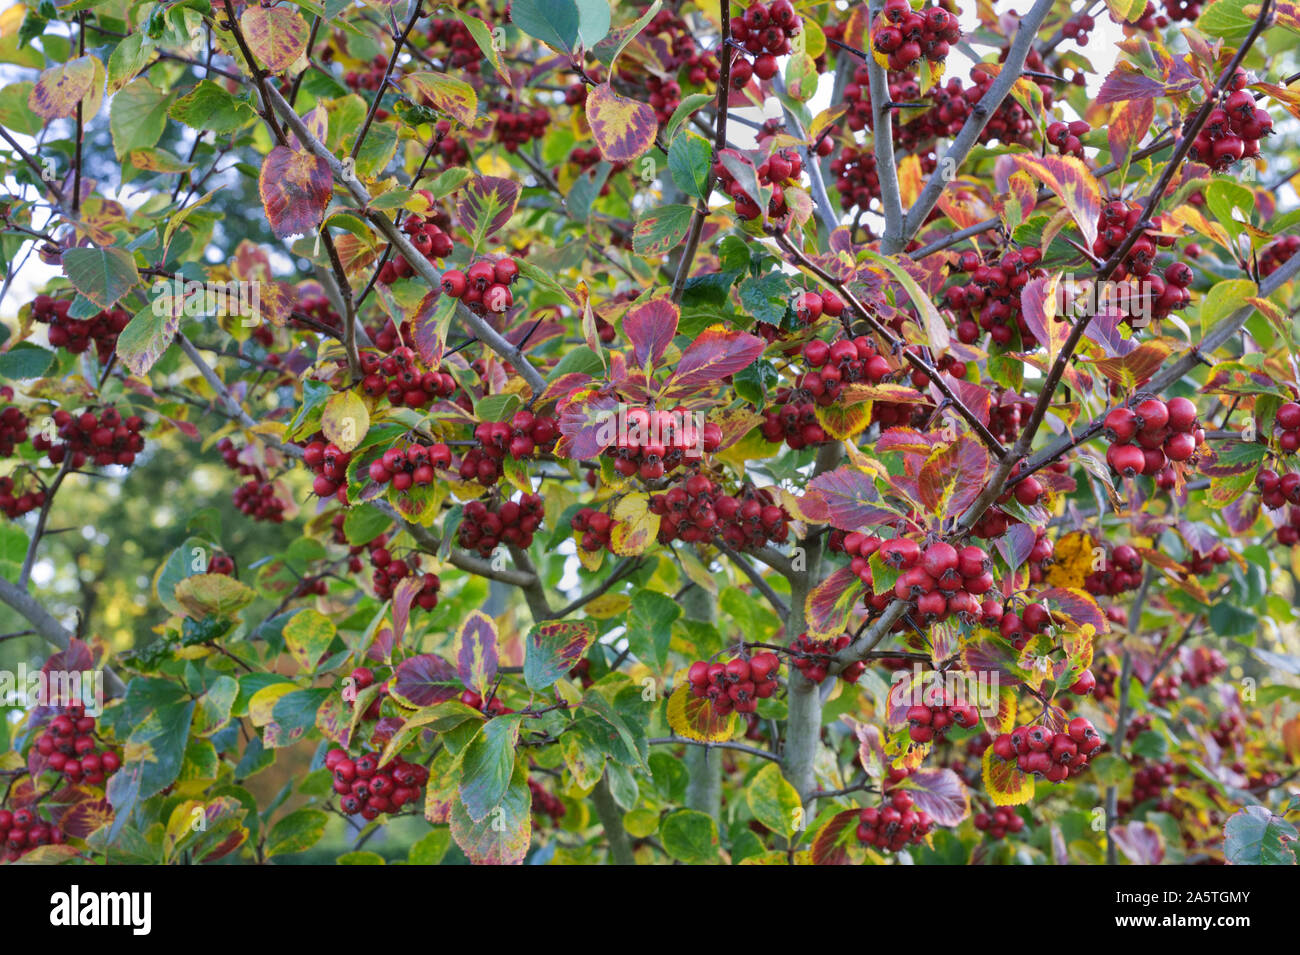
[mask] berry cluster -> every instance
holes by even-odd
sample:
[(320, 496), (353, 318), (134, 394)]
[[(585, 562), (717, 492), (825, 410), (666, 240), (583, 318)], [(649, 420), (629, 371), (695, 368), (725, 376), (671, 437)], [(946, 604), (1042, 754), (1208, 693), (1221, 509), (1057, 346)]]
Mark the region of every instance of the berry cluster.
[(313, 492), (322, 499), (337, 495), (340, 503), (347, 504), (347, 469), (351, 459), (351, 454), (340, 449), (333, 443), (316, 438), (304, 445), (303, 462), (316, 476), (313, 483)]
[(1300, 234), (1290, 234), (1278, 238), (1263, 249), (1258, 257), (1258, 265), (1261, 278), (1269, 275), (1300, 251)]
[(803, 24), (790, 0), (774, 0), (769, 4), (755, 2), (745, 10), (743, 16), (730, 18), (730, 27), (732, 39), (743, 46), (754, 59), (752, 65), (744, 59), (736, 59), (731, 68), (731, 83), (736, 90), (743, 89), (755, 74), (762, 80), (771, 79), (778, 70), (777, 57), (790, 53), (790, 39), (799, 34)]
[(46, 451), (52, 464), (60, 464), (68, 457), (73, 468), (82, 468), (89, 460), (98, 466), (117, 465), (129, 468), (145, 445), (141, 431), (144, 425), (143, 419), (135, 414), (124, 418), (115, 407), (104, 408), (98, 415), (88, 409), (75, 416), (62, 408), (53, 413), (53, 422), (63, 443), (55, 444), (43, 434), (33, 436), (31, 445), (38, 450)]
[(333, 789), (340, 797), (340, 809), (348, 815), (361, 815), (366, 821), (373, 821), (382, 813), (396, 813), (405, 805), (418, 800), (428, 779), (428, 771), (424, 766), (406, 761), (398, 755), (387, 766), (380, 767), (380, 753), (365, 752), (353, 759), (343, 749), (332, 749), (326, 754), (325, 765), (334, 775)]
[(550, 450), (559, 434), (558, 421), (552, 417), (537, 415), (525, 409), (516, 412), (508, 422), (482, 422), (476, 426), (474, 434), (479, 444), (464, 456), (459, 469), (462, 479), (488, 486), (495, 484), (502, 474), (502, 462), (506, 456), (516, 459), (529, 458), (536, 452)]
[(557, 824), (562, 821), (567, 811), (564, 803), (534, 780), (529, 777), (528, 784), (531, 795), (532, 812), (537, 817), (549, 817), (551, 824)]
[(414, 351), (404, 345), (393, 349), (387, 358), (372, 350), (363, 350), (359, 356), (363, 375), (362, 390), (371, 397), (387, 396), (392, 405), (422, 408), (437, 400), (449, 398), (455, 392), (456, 382), (451, 374), (439, 371), (419, 372)]
[(458, 528), (458, 543), (463, 547), (476, 549), (481, 556), (489, 557), (501, 541), (522, 548), (530, 546), (535, 532), (541, 524), (544, 516), (544, 502), (540, 495), (528, 493), (521, 496), (518, 501), (497, 501), (492, 509), (482, 500), (474, 500), (465, 505), (463, 519)]
[(1193, 548), (1183, 567), (1182, 573), (1186, 576), (1203, 576), (1214, 572), (1216, 567), (1230, 560), (1230, 553), (1226, 546), (1219, 544), (1205, 554)]
[[(784, 217), (789, 211), (784, 198), (783, 185), (797, 182), (802, 173), (802, 160), (795, 150), (787, 148), (779, 150), (755, 168), (759, 187), (770, 187), (771, 193), (767, 209), (768, 216), (778, 219)], [(712, 171), (717, 178), (719, 188), (734, 199), (736, 216), (747, 221), (759, 218), (762, 212), (757, 202), (757, 197), (750, 196), (743, 185), (732, 175), (720, 156), (713, 164)], [(739, 151), (732, 149), (724, 149), (721, 154), (743, 159)]]
[(1084, 589), (1091, 594), (1113, 596), (1136, 589), (1141, 584), (1143, 559), (1140, 553), (1132, 546), (1125, 544), (1116, 546), (1104, 542), (1100, 545), (1109, 552), (1104, 555), (1101, 569), (1089, 573), (1084, 580)]
[(970, 317), (960, 320), (956, 330), (958, 340), (965, 344), (971, 344), (978, 340), (981, 329), (989, 333), (994, 343), (1005, 346), (1013, 340), (1013, 330), (1017, 330), (1026, 349), (1036, 347), (1037, 341), (1021, 312), (1021, 291), (1031, 278), (1041, 277), (1046, 272), (1036, 267), (1041, 259), (1041, 251), (1035, 247), (1007, 250), (996, 264), (983, 264), (978, 253), (971, 251), (962, 254), (958, 263), (958, 270), (970, 273), (970, 283), (950, 286), (945, 292), (946, 302), (956, 312), (968, 312)]
[(784, 387), (777, 391), (775, 398), (779, 407), (767, 408), (761, 428), (764, 438), (771, 443), (785, 442), (794, 451), (812, 445), (821, 444), (827, 440), (827, 436), (817, 417), (815, 402), (808, 400), (800, 400), (795, 389)]
[(1024, 827), (1025, 823), (1023, 817), (1016, 812), (1013, 807), (999, 807), (990, 812), (985, 810), (975, 814), (973, 818), (973, 824), (978, 831), (986, 833), (994, 840), (1003, 840), (1008, 833), (1019, 833)]
[(1080, 47), (1087, 46), (1090, 32), (1096, 27), (1096, 20), (1090, 15), (1082, 14), (1067, 21), (1061, 28), (1062, 35), (1067, 38), (1075, 40)]
[(1280, 509), (1289, 503), (1300, 508), (1300, 472), (1289, 472), (1281, 476), (1273, 469), (1265, 468), (1256, 473), (1255, 484), (1262, 496), (1262, 504), (1269, 509)]
[(1130, 757), (1130, 763), (1134, 768), (1132, 775), (1132, 790), (1130, 798), (1126, 800), (1120, 800), (1117, 807), (1120, 815), (1127, 815), (1136, 806), (1148, 801), (1154, 801), (1156, 811), (1170, 812), (1175, 807), (1169, 794), (1173, 787), (1174, 763), (1169, 761), (1141, 766), (1143, 761), (1138, 757)]
[[(391, 599), (397, 582), (420, 571), (421, 559), (418, 553), (410, 553), (404, 558), (394, 558), (387, 546), (387, 535), (381, 535), (368, 545), (370, 562), (373, 569), (372, 580), (376, 594), (381, 599)], [(413, 599), (413, 603), (426, 610), (432, 610), (437, 604), (441, 581), (435, 573), (423, 573), (421, 581), (421, 589)]]
[[(0, 412), (0, 457), (8, 457), (12, 455), (16, 447), (27, 440), (28, 434), (29, 419), (17, 405), (6, 404)], [(0, 399), (11, 401), (14, 396), (13, 388), (4, 385), (0, 390)]]
[(16, 861), (33, 849), (50, 844), (64, 844), (66, 836), (60, 827), (42, 820), (33, 808), (20, 807), (13, 810), (0, 809), (0, 837), (3, 841), (0, 847), (0, 861)]
[(1054, 733), (1044, 725), (1019, 726), (1008, 734), (1001, 734), (993, 741), (993, 755), (1004, 761), (1016, 760), (1019, 769), (1023, 772), (1044, 776), (1048, 781), (1056, 783), (1063, 781), (1072, 774), (1078, 775), (1087, 764), (1090, 758), (1102, 749), (1104, 742), (1090, 721), (1080, 716), (1070, 721), (1065, 732)]
[[(1290, 547), (1300, 542), (1300, 507), (1290, 507), (1288, 514), (1288, 523), (1277, 528), (1277, 540), (1281, 545)], [(4, 504), (4, 499), (0, 496), (0, 505)]]
[(102, 311), (87, 319), (79, 319), (68, 316), (72, 300), (56, 300), (47, 295), (38, 295), (33, 301), (31, 315), (35, 321), (50, 325), (47, 335), (51, 346), (64, 348), (74, 354), (85, 353), (93, 342), (100, 363), (106, 362), (113, 352), (119, 334), (130, 321), (131, 314), (120, 308)]
[(258, 478), (252, 478), (232, 491), (232, 503), (244, 514), (256, 520), (260, 520), (275, 524), (283, 523), (284, 519), (285, 502), (280, 499), (272, 482)]
[(485, 702), (481, 694), (475, 691), (467, 689), (460, 694), (458, 698), (461, 702), (491, 717), (516, 712), (514, 709), (508, 707), (497, 697), (493, 695)]
[(519, 265), (511, 258), (504, 258), (494, 262), (485, 259), (477, 262), (464, 271), (454, 269), (444, 272), (440, 286), (445, 294), (460, 300), (478, 314), (484, 314), (488, 311), (503, 313), (513, 305), (513, 296), (509, 287), (519, 275)]
[[(446, 53), (440, 57), (446, 70), (453, 75), (456, 71), (463, 70), (471, 74), (479, 74), (483, 59), (483, 55), (467, 26), (460, 19), (459, 18), (431, 19), (426, 32), (426, 39), (429, 46), (442, 46), (446, 48)], [(471, 10), (469, 15), (482, 17), (479, 12)]]
[(1097, 220), (1097, 236), (1092, 247), (1093, 254), (1103, 260), (1108, 259), (1128, 238), (1136, 230), (1142, 233), (1130, 248), (1123, 261), (1110, 273), (1113, 279), (1122, 280), (1131, 275), (1142, 277), (1151, 273), (1158, 248), (1172, 246), (1176, 240), (1173, 234), (1163, 234), (1158, 228), (1142, 227), (1143, 206), (1131, 200), (1113, 199), (1104, 204)]
[(1165, 469), (1169, 462), (1187, 461), (1204, 441), (1204, 431), (1198, 424), (1196, 406), (1189, 400), (1179, 396), (1166, 401), (1152, 397), (1141, 401), (1133, 407), (1122, 407), (1112, 410), (1104, 420), (1104, 435), (1111, 443), (1107, 453), (1107, 460), (1113, 470), (1128, 478), (1141, 474), (1153, 476)]
[[(402, 221), (402, 229), (409, 237), (413, 245), (430, 263), (450, 255), (453, 249), (453, 241), (442, 225), (433, 218), (425, 218), (418, 215), (409, 215)], [(377, 281), (386, 285), (414, 274), (414, 270), (403, 255), (399, 254), (394, 258), (384, 263), (379, 272)], [(425, 190), (419, 191), (433, 204), (432, 193)], [(445, 217), (440, 217), (447, 227), (451, 226)]]
[(515, 110), (503, 105), (494, 109), (494, 137), (508, 153), (515, 153), (522, 146), (544, 135), (551, 121), (550, 113), (543, 106), (530, 110)]
[[(580, 147), (574, 147), (570, 152), (569, 161), (577, 166), (579, 170), (587, 170), (596, 166), (603, 160), (599, 148), (594, 146), (588, 149)], [(601, 188), (599, 196), (603, 197), (609, 194), (613, 177), (626, 170), (627, 166), (626, 162), (616, 162), (611, 164), (611, 169)], [(651, 94), (651, 105), (654, 105), (655, 94)]]
[[(352, 670), (349, 676), (352, 682), (353, 690), (358, 693), (375, 684), (375, 674), (369, 667), (359, 666)], [(375, 720), (379, 718), (383, 699), (389, 692), (389, 687), (386, 682), (380, 685), (378, 692), (365, 711), (362, 718), (366, 720)], [(348, 699), (348, 705), (351, 710), (355, 705), (355, 695)]]
[(1275, 436), (1279, 447), (1283, 452), (1292, 453), (1300, 449), (1300, 403), (1289, 401), (1280, 406), (1275, 414), (1274, 423)]
[(610, 547), (610, 533), (616, 522), (607, 514), (590, 508), (582, 508), (571, 517), (571, 528), (582, 535), (580, 546), (588, 552), (597, 552)]
[[(833, 638), (818, 640), (813, 638), (806, 632), (796, 637), (790, 645), (794, 664), (805, 678), (814, 683), (821, 683), (828, 675), (833, 655), (848, 646), (852, 641), (851, 635), (845, 633)], [(841, 671), (840, 677), (849, 683), (856, 683), (865, 669), (865, 662), (855, 661)]]
[(949, 727), (954, 725), (965, 730), (973, 727), (979, 723), (979, 712), (975, 706), (945, 702), (934, 706), (916, 705), (910, 706), (906, 713), (910, 739), (916, 743), (926, 743), (943, 738)]
[(717, 715), (726, 716), (732, 712), (755, 713), (758, 699), (771, 697), (777, 691), (780, 660), (773, 652), (762, 652), (749, 659), (737, 658), (725, 664), (697, 661), (689, 667), (688, 678), (692, 695), (698, 698), (707, 698)]
[[(379, 53), (369, 64), (367, 68), (362, 71), (347, 71), (344, 75), (345, 84), (353, 90), (363, 89), (370, 91), (378, 91), (383, 83), (389, 62), (388, 57)], [(375, 118), (382, 118), (377, 113)]]
[(1259, 141), (1272, 133), (1273, 123), (1268, 111), (1256, 107), (1254, 97), (1246, 88), (1252, 81), (1247, 73), (1239, 68), (1230, 82), (1231, 92), (1227, 92), (1220, 106), (1212, 110), (1195, 138), (1188, 154), (1191, 159), (1205, 163), (1218, 172), (1226, 171), (1239, 160), (1254, 158), (1260, 155)]
[(1083, 145), (1080, 138), (1091, 131), (1091, 125), (1081, 120), (1076, 120), (1068, 123), (1059, 121), (1049, 124), (1046, 130), (1046, 141), (1057, 148), (1060, 155), (1071, 155), (1083, 159)]
[(921, 843), (932, 829), (933, 821), (925, 810), (915, 809), (912, 797), (904, 791), (898, 791), (879, 807), (867, 807), (860, 810), (856, 835), (860, 843), (885, 852), (898, 852), (908, 845)]
[(789, 516), (783, 507), (778, 506), (770, 490), (745, 484), (736, 495), (723, 494), (721, 486), (702, 474), (694, 474), (664, 493), (650, 496), (648, 509), (661, 517), (658, 538), (659, 543), (666, 545), (677, 539), (692, 544), (720, 537), (727, 546), (737, 550), (757, 549), (770, 542), (781, 542), (787, 538)]
[(956, 615), (963, 623), (972, 624), (980, 619), (982, 610), (979, 598), (994, 587), (990, 558), (985, 550), (975, 545), (968, 545), (960, 550), (945, 541), (937, 541), (922, 550), (914, 539), (903, 537), (882, 542), (879, 546), (880, 558), (892, 568), (902, 571), (895, 584), (893, 594), (896, 598), (912, 601), (922, 624), (929, 625)]
[(389, 447), (382, 456), (370, 464), (368, 473), (371, 480), (380, 485), (391, 484), (394, 490), (401, 492), (407, 491), (413, 486), (426, 486), (433, 483), (436, 478), (436, 468), (449, 468), (451, 461), (451, 452), (447, 445), (440, 443), (430, 446), (417, 443), (411, 443), (403, 447)]
[(33, 490), (20, 490), (11, 476), (0, 477), (0, 509), (9, 519), (15, 519), (31, 511), (44, 505), (46, 496), (44, 490), (38, 487)]
[(873, 49), (888, 57), (888, 69), (898, 71), (907, 70), (923, 57), (932, 63), (941, 63), (946, 59), (951, 45), (960, 41), (961, 33), (956, 16), (941, 6), (930, 6), (914, 12), (908, 0), (886, 0), (882, 12), (872, 26), (871, 36)]
[(689, 455), (714, 452), (720, 447), (722, 438), (721, 427), (713, 422), (705, 422), (701, 428), (695, 422), (693, 413), (685, 409), (657, 410), (637, 407), (627, 410), (625, 417), (625, 427), (620, 427), (616, 443), (605, 449), (603, 455), (613, 458), (614, 469), (627, 478), (637, 474), (645, 481), (658, 480), (685, 463)]
[(95, 734), (97, 719), (86, 715), (84, 706), (78, 704), (66, 708), (64, 712), (50, 721), (44, 732), (36, 741), (36, 749), (44, 759), (46, 768), (63, 775), (71, 783), (83, 782), (89, 785), (100, 785), (121, 766), (120, 759), (116, 752), (107, 748), (98, 749)]

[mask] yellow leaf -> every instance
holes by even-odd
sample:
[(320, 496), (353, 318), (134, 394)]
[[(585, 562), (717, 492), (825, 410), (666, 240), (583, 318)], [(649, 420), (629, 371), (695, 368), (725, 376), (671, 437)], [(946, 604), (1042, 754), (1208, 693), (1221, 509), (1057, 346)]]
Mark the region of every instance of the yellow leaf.
[(992, 744), (985, 751), (983, 759), (982, 776), (986, 793), (995, 806), (1010, 806), (1024, 804), (1033, 798), (1035, 787), (1034, 777), (1019, 770), (1015, 761), (1004, 761), (994, 756)]
[(616, 505), (613, 515), (616, 522), (610, 533), (611, 549), (620, 556), (634, 556), (645, 552), (656, 540), (660, 522), (660, 516), (648, 510), (649, 495), (637, 491), (626, 496)]
[(336, 394), (327, 400), (322, 416), (321, 425), (323, 434), (342, 451), (349, 452), (356, 448), (369, 429), (370, 421), (368, 409), (362, 400), (353, 391), (345, 391)]
[(587, 616), (597, 619), (609, 619), (625, 612), (632, 603), (629, 596), (622, 594), (604, 594), (588, 603), (584, 609)]
[(736, 715), (734, 711), (725, 717), (720, 717), (706, 698), (698, 698), (693, 696), (686, 681), (682, 681), (673, 692), (667, 703), (667, 719), (674, 733), (685, 738), (703, 742), (717, 742), (729, 740), (734, 732)]

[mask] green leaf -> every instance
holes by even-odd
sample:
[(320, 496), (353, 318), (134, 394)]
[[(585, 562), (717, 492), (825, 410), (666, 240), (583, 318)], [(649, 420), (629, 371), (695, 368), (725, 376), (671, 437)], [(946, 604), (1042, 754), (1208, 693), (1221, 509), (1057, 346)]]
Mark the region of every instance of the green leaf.
[(633, 234), (634, 251), (639, 255), (662, 255), (679, 245), (686, 235), (694, 211), (691, 206), (680, 204), (669, 204), (649, 210), (637, 220)]
[(534, 626), (525, 639), (524, 677), (529, 688), (535, 691), (545, 690), (562, 677), (580, 661), (597, 637), (596, 625), (589, 620), (574, 621), (551, 621)]
[(327, 617), (313, 608), (307, 608), (294, 615), (284, 627), (283, 634), (289, 651), (302, 670), (307, 673), (314, 673), (318, 664), (337, 634), (334, 623)]
[[(511, 7), (511, 22), (523, 32), (562, 53), (568, 53), (574, 50), (579, 36), (581, 15), (576, 0), (513, 0)], [(605, 16), (605, 33), (609, 25), (609, 11), (606, 5)]]
[(642, 589), (634, 595), (628, 615), (627, 632), (628, 645), (641, 661), (661, 672), (666, 669), (673, 622), (681, 615), (682, 607), (667, 595)]
[(669, 856), (679, 861), (691, 864), (708, 863), (716, 860), (719, 841), (718, 831), (712, 817), (700, 811), (682, 809), (665, 816), (660, 826), (660, 840)]
[(1213, 286), (1202, 301), (1200, 311), (1202, 332), (1207, 331), (1216, 323), (1246, 304), (1246, 300), (1257, 293), (1257, 286), (1253, 282), (1243, 279), (1227, 279), (1219, 282)]
[(1196, 27), (1209, 36), (1222, 38), (1230, 42), (1244, 39), (1253, 27), (1256, 17), (1244, 13), (1244, 8), (1252, 4), (1256, 0), (1218, 0), (1205, 8), (1196, 22)]
[(474, 823), (480, 822), (500, 804), (506, 793), (515, 765), (515, 747), (519, 732), (519, 724), (523, 717), (516, 715), (507, 715), (488, 720), (466, 749), (463, 757), (460, 794), (466, 813)]
[(758, 321), (779, 327), (783, 325), (788, 307), (792, 299), (792, 292), (789, 278), (780, 272), (769, 272), (757, 278), (748, 278), (741, 282), (738, 288), (738, 292), (743, 308)]
[(408, 865), (438, 865), (444, 857), (451, 841), (450, 830), (444, 827), (440, 827), (429, 832), (411, 845), (408, 855)]
[(1230, 817), (1225, 827), (1224, 852), (1227, 863), (1237, 865), (1296, 865), (1295, 851), (1291, 844), (1297, 837), (1297, 828), (1279, 816), (1273, 815), (1266, 807), (1256, 805), (1245, 807)]
[(194, 129), (209, 130), (220, 135), (236, 131), (256, 119), (256, 112), (246, 100), (235, 96), (212, 80), (203, 80), (188, 94), (176, 100), (167, 111), (170, 117)]
[(55, 360), (56, 355), (48, 350), (27, 342), (20, 342), (8, 351), (0, 353), (0, 378), (16, 380), (39, 378), (46, 374)]
[(315, 845), (323, 835), (329, 819), (328, 813), (318, 809), (304, 808), (291, 813), (279, 820), (272, 826), (267, 838), (266, 857), (303, 851)]
[(579, 14), (578, 36), (585, 50), (591, 50), (609, 34), (611, 23), (611, 12), (608, 0), (576, 0)]
[(767, 828), (791, 838), (796, 833), (796, 824), (802, 805), (798, 792), (784, 777), (778, 764), (769, 763), (755, 775), (746, 790), (746, 801), (755, 818)]
[(167, 108), (171, 95), (157, 89), (145, 78), (138, 78), (127, 85), (113, 97), (110, 112), (110, 126), (114, 150), (119, 162), (132, 150), (150, 148), (156, 145), (165, 129), (168, 117)]
[(1212, 606), (1209, 615), (1209, 621), (1214, 632), (1220, 636), (1238, 636), (1253, 633), (1260, 624), (1256, 615), (1225, 600)]
[(706, 104), (714, 101), (715, 95), (703, 93), (695, 93), (687, 96), (682, 99), (670, 118), (669, 122), (664, 128), (663, 139), (670, 144), (675, 138), (676, 132), (689, 116), (700, 109)]
[(673, 181), (681, 191), (694, 198), (703, 200), (707, 198), (706, 194), (711, 174), (711, 162), (712, 146), (701, 136), (689, 130), (684, 135), (677, 137), (669, 147), (668, 164)]
[(118, 301), (140, 281), (133, 257), (124, 249), (116, 247), (105, 248), (79, 247), (66, 250), (62, 257), (63, 271), (75, 288), (102, 309), (107, 309)]

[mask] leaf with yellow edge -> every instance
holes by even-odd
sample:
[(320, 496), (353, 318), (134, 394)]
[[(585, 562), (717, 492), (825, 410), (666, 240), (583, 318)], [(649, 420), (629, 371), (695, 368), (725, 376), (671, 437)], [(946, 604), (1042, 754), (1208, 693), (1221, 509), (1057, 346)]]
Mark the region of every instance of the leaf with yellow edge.
[(1033, 798), (1035, 787), (1034, 777), (1021, 771), (1014, 760), (1003, 761), (994, 755), (992, 744), (986, 750), (983, 757), (982, 776), (985, 790), (993, 804), (1000, 807), (1024, 804)]
[(96, 114), (102, 101), (106, 74), (102, 62), (93, 56), (81, 56), (41, 72), (28, 98), (28, 107), (36, 114), (46, 120), (50, 120), (72, 116), (76, 111), (78, 104), (82, 104), (82, 122), (87, 122)]
[(1014, 689), (1009, 686), (1002, 686), (999, 690), (998, 711), (992, 715), (981, 714), (988, 732), (995, 735), (1003, 733), (1009, 733), (1015, 726), (1016, 717), (1018, 708), (1018, 697)]
[(226, 575), (208, 573), (186, 577), (176, 584), (174, 597), (188, 615), (197, 620), (209, 616), (230, 617), (252, 602), (256, 596), (255, 591), (234, 578)]
[(770, 830), (781, 833), (789, 838), (794, 835), (802, 816), (802, 803), (797, 791), (784, 777), (778, 764), (769, 763), (753, 777), (746, 790), (746, 801), (755, 818)]
[(326, 438), (346, 453), (356, 448), (369, 429), (370, 423), (369, 412), (365, 404), (358, 395), (351, 391), (345, 391), (333, 395), (327, 401), (321, 418), (321, 429)]
[(729, 740), (734, 733), (736, 718), (734, 711), (725, 717), (720, 717), (707, 699), (694, 697), (687, 683), (683, 682), (672, 692), (667, 703), (667, 717), (669, 725), (676, 735), (700, 742), (719, 742)]
[(587, 616), (597, 619), (609, 619), (624, 613), (630, 606), (631, 602), (630, 597), (624, 594), (605, 594), (593, 600), (585, 606), (584, 610)]
[(649, 511), (648, 507), (649, 495), (637, 491), (626, 496), (616, 505), (613, 516), (616, 523), (610, 531), (610, 547), (619, 556), (635, 556), (645, 552), (656, 540), (660, 523), (660, 516)]
[(248, 706), (249, 718), (255, 727), (267, 726), (273, 722), (273, 712), (275, 705), (280, 698), (298, 689), (296, 685), (290, 682), (270, 684), (257, 691), (250, 700)]

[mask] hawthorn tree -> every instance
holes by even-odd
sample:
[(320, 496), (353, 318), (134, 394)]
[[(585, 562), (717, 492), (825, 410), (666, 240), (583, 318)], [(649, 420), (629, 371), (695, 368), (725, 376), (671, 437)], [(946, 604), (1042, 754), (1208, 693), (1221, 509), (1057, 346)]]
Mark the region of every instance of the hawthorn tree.
[[(318, 849), (344, 861), (597, 862), (1292, 862), (1300, 736), (1296, 610), (1300, 589), (1298, 212), (1285, 209), (1300, 152), (1295, 3), (1036, 0), (1032, 6), (821, 2), (616, 3), (594, 0), (328, 2), (26, 2), (0, 13), (5, 331), (0, 494), (6, 677), (0, 847), (5, 861), (262, 862)], [(100, 687), (104, 698), (24, 697), (13, 675), (30, 662), (55, 686)], [(964, 77), (944, 72), (955, 50), (975, 63)]]

